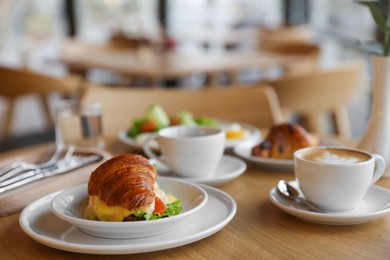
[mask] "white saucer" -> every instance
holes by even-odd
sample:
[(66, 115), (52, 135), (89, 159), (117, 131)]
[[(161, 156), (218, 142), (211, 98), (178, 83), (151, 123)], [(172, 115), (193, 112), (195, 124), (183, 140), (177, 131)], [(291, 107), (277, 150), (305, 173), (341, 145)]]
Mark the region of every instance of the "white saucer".
[(209, 197), (205, 206), (198, 212), (188, 218), (188, 224), (163, 234), (145, 238), (123, 239), (107, 239), (90, 236), (81, 232), (75, 227), (64, 221), (56, 217), (50, 210), (50, 203), (52, 199), (58, 192), (46, 196), (41, 198), (27, 206), (22, 212), (19, 219), (20, 226), (26, 234), (36, 241), (47, 246), (67, 251), (94, 254), (128, 254), (149, 252), (182, 246), (202, 239), (211, 235), (217, 232), (227, 225), (234, 218), (237, 208), (236, 203), (229, 195), (222, 191), (212, 187), (200, 185), (207, 193)]
[[(205, 177), (197, 178), (185, 178), (179, 177), (188, 181), (200, 183), (215, 186), (219, 186), (232, 180), (240, 176), (245, 171), (247, 167), (246, 163), (242, 160), (238, 158), (228, 155), (224, 155), (221, 161), (217, 167), (213, 175)], [(148, 159), (151, 163), (156, 165), (157, 169), (159, 175), (164, 176), (178, 177), (174, 173), (170, 172), (169, 168), (163, 164), (159, 163), (156, 159)]]
[[(359, 224), (384, 216), (390, 212), (390, 190), (384, 188), (376, 185), (372, 185), (360, 203), (352, 210), (343, 212), (337, 212), (319, 213), (311, 211), (304, 207), (285, 198), (278, 194), (275, 187), (270, 191), (269, 196), (272, 203), (287, 213), (310, 222), (314, 222), (323, 224), (338, 225), (346, 225)], [(298, 187), (296, 180), (289, 183), (298, 189)]]

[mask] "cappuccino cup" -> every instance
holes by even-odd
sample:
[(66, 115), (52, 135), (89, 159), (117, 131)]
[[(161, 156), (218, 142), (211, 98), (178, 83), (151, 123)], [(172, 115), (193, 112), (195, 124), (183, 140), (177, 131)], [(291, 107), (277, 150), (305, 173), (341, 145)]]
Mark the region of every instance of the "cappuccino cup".
[(355, 149), (339, 147), (311, 147), (298, 150), (294, 154), (294, 173), (300, 188), (307, 200), (321, 208), (327, 211), (335, 211), (333, 212), (352, 210), (364, 196), (371, 185), (377, 181), (383, 174), (385, 167), (385, 162), (382, 156)]
[[(212, 175), (222, 158), (225, 147), (225, 133), (222, 129), (197, 126), (172, 126), (160, 130), (156, 135), (152, 135), (145, 141), (143, 149), (145, 153), (149, 158), (153, 158), (159, 162), (167, 166), (172, 172), (178, 176), (191, 178), (198, 177), (202, 177)], [(152, 148), (154, 140), (156, 140), (161, 152), (161, 156), (156, 155)]]

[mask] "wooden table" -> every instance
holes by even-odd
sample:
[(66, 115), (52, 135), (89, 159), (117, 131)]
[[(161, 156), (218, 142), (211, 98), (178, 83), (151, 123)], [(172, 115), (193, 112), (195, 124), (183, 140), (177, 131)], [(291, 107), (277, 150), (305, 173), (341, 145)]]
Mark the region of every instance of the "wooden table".
[[(235, 217), (225, 228), (213, 235), (197, 242), (176, 248), (148, 253), (120, 256), (106, 256), (82, 254), (67, 252), (47, 247), (36, 242), (27, 236), (21, 229), (18, 223), (19, 213), (0, 218), (0, 259), (161, 259), (389, 259), (390, 253), (390, 215), (363, 224), (348, 226), (334, 226), (310, 223), (286, 214), (271, 203), (268, 198), (268, 194), (271, 188), (275, 186), (279, 179), (293, 180), (293, 173), (288, 173), (268, 171), (258, 166), (249, 164), (246, 172), (237, 179), (220, 187), (224, 191), (230, 194), (237, 203), (238, 209)], [(119, 154), (129, 152), (128, 147), (113, 137), (108, 143), (107, 149), (114, 154)], [(390, 188), (390, 179), (381, 179), (378, 184), (385, 187)], [(27, 150), (14, 151), (12, 155), (17, 155)], [(8, 154), (1, 154), (0, 159), (4, 158)]]
[(102, 69), (120, 74), (127, 77), (144, 78), (150, 80), (150, 86), (158, 86), (160, 81), (164, 79), (175, 79), (200, 74), (210, 76), (210, 86), (214, 86), (218, 84), (218, 78), (222, 73), (229, 74), (232, 78), (231, 84), (239, 84), (237, 74), (244, 69), (251, 69), (255, 68), (264, 70), (276, 67), (282, 68), (305, 57), (305, 54), (284, 54), (273, 52), (249, 51), (251, 52), (229, 52), (218, 54), (205, 52), (191, 54), (187, 53), (171, 52), (158, 53), (147, 49), (141, 49), (137, 51), (108, 44), (94, 44), (75, 40), (66, 42), (59, 58), (60, 62), (64, 63), (74, 73), (85, 75), (86, 71), (93, 69)]

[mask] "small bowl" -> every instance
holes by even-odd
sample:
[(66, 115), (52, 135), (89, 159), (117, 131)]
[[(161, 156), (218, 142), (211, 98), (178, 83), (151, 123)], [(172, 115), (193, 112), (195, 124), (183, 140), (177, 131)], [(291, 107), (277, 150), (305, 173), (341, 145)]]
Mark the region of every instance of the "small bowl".
[(164, 233), (174, 229), (184, 222), (189, 216), (197, 212), (204, 207), (207, 201), (208, 197), (207, 193), (200, 187), (189, 182), (172, 178), (159, 177), (157, 181), (161, 189), (165, 192), (174, 196), (182, 202), (183, 209), (181, 213), (177, 215), (165, 218), (147, 221), (114, 222), (91, 220), (85, 218), (84, 214), (87, 207), (89, 198), (87, 190), (87, 183), (64, 190), (54, 197), (51, 203), (51, 211), (58, 217), (77, 227), (80, 231), (93, 236), (106, 238), (121, 239), (149, 237)]

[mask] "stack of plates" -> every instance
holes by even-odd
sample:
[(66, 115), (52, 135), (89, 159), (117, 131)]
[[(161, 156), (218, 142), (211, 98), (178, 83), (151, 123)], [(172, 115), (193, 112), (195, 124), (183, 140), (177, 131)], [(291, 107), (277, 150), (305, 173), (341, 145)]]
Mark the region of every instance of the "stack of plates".
[[(183, 210), (178, 216), (149, 221), (127, 222), (109, 222), (89, 220), (84, 218), (84, 212), (88, 203), (87, 184), (72, 187), (61, 192), (52, 193), (37, 200), (26, 207), (21, 213), (19, 222), (25, 233), (38, 242), (51, 247), (63, 250), (75, 252), (97, 254), (123, 254), (148, 252), (176, 247), (200, 240), (213, 234), (220, 230), (231, 221), (235, 214), (237, 209), (236, 203), (229, 195), (222, 191), (206, 185), (197, 184), (173, 178), (159, 177), (158, 182), (160, 187), (166, 192), (173, 195), (182, 201)], [(180, 225), (184, 222), (192, 225)]]

